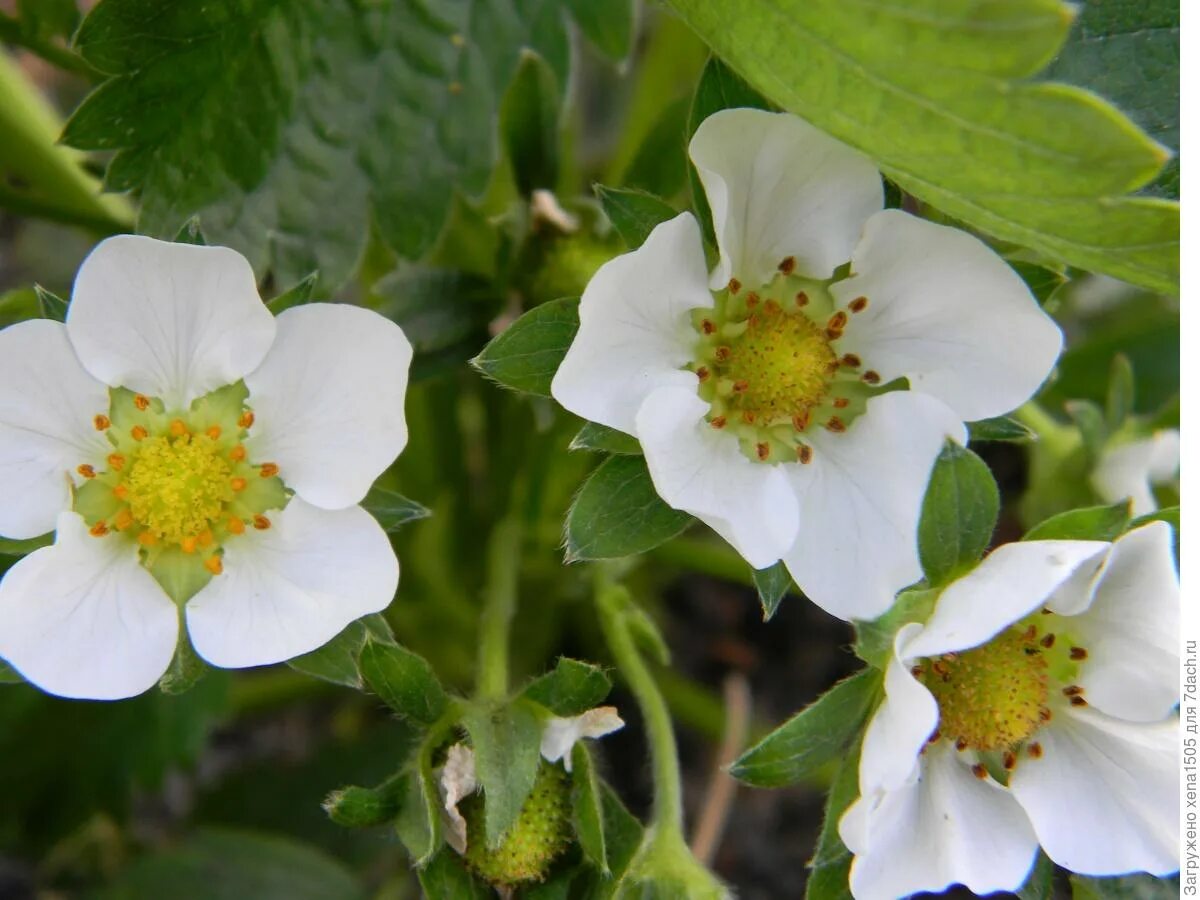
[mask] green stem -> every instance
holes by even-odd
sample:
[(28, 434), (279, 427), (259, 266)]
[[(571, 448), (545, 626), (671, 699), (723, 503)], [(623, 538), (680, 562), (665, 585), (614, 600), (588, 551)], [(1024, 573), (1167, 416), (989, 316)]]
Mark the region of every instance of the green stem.
[(480, 648), (477, 681), (477, 694), (482, 699), (501, 699), (507, 695), (509, 675), (509, 642), (511, 621), (516, 608), (521, 547), (521, 532), (518, 519), (513, 515), (496, 524), (489, 541), (487, 552), (487, 580), (484, 590), (484, 607), (480, 623)]
[(103, 80), (104, 76), (79, 55), (55, 44), (27, 33), (16, 18), (0, 12), (0, 41), (23, 47), (36, 55), (62, 69), (82, 75), (92, 82)]
[(1043, 445), (1056, 457), (1065, 457), (1075, 447), (1077, 436), (1071, 427), (1059, 422), (1034, 401), (1029, 401), (1014, 412), (1013, 417), (1034, 431), (1038, 436), (1039, 443)]
[(644, 720), (650, 746), (655, 788), (655, 796), (652, 826), (656, 835), (666, 841), (683, 839), (683, 813), (681, 781), (676, 741), (667, 705), (649, 670), (636, 647), (625, 616), (625, 609), (633, 601), (625, 587), (598, 578), (596, 601), (603, 631), (618, 668), (636, 699)]

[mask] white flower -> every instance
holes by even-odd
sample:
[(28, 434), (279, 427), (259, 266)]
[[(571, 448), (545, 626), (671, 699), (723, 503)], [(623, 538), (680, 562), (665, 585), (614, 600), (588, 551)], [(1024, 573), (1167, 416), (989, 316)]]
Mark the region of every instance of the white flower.
[(897, 633), (885, 680), (886, 696), (865, 732), (859, 772), (861, 795), (840, 821), (840, 835), (854, 855), (849, 886), (858, 900), (888, 900), (961, 882), (976, 894), (1016, 890), (1026, 878), (1039, 844), (1054, 862), (1074, 872), (1099, 876), (1143, 870), (1160, 876), (1178, 869), (1178, 688), (1179, 590), (1169, 525), (1155, 521), (1110, 544), (1088, 541), (1033, 541), (1002, 545), (967, 575), (945, 588), (928, 623), (906, 625)]
[(412, 348), (398, 327), (372, 311), (344, 305), (310, 304), (273, 316), (262, 303), (248, 262), (231, 249), (165, 243), (132, 235), (102, 242), (84, 262), (77, 276), (65, 325), (44, 319), (18, 323), (0, 333), (0, 535), (21, 539), (56, 530), (55, 544), (24, 557), (0, 581), (0, 656), (41, 689), (68, 697), (114, 699), (136, 695), (152, 686), (172, 660), (183, 621), (200, 656), (217, 666), (240, 667), (278, 662), (320, 647), (354, 619), (389, 605), (400, 573), (388, 536), (358, 503), (407, 442), (403, 405)]
[(565, 769), (569, 774), (572, 770), (572, 751), (575, 744), (585, 738), (594, 739), (602, 737), (619, 730), (625, 724), (619, 716), (615, 707), (607, 706), (589, 710), (578, 716), (566, 718), (556, 716), (549, 719), (543, 732), (540, 748), (541, 755), (549, 762), (562, 761)]
[(638, 438), (657, 491), (668, 504), (701, 518), (759, 569), (783, 559), (802, 590), (818, 604), (842, 618), (874, 618), (888, 608), (897, 590), (921, 578), (915, 538), (920, 505), (933, 463), (947, 438), (965, 441), (964, 422), (1005, 413), (1028, 399), (1046, 377), (1059, 353), (1062, 336), (1017, 275), (982, 242), (963, 232), (882, 207), (881, 177), (866, 158), (790, 115), (737, 108), (717, 113), (702, 123), (689, 146), (712, 210), (721, 259), (709, 278), (697, 221), (687, 213), (656, 227), (641, 248), (603, 265), (583, 292), (579, 331), (552, 383), (552, 394), (567, 410)]
[(1174, 429), (1161, 429), (1148, 438), (1106, 446), (1091, 476), (1091, 483), (1100, 497), (1111, 504), (1131, 498), (1133, 515), (1142, 516), (1155, 511), (1158, 507), (1151, 487), (1168, 482), (1177, 476), (1180, 464), (1180, 433)]

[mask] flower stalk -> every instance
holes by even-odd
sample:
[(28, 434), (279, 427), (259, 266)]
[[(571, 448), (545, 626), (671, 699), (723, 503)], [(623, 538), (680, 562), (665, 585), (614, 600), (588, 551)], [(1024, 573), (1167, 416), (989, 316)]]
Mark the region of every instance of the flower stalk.
[(507, 695), (509, 678), (509, 645), (511, 622), (516, 609), (521, 545), (521, 527), (516, 517), (510, 516), (497, 524), (490, 537), (487, 552), (487, 579), (484, 591), (484, 606), (480, 626), (480, 646), (477, 682), (477, 694), (480, 699), (501, 699)]

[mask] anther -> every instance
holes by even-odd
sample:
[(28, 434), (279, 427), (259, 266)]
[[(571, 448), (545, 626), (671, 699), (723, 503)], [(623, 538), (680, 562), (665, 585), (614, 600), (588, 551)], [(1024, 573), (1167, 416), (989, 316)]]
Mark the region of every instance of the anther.
[(769, 444), (760, 441), (756, 446), (756, 453), (759, 460), (763, 461), (767, 460), (770, 454), (770, 449)]
[(236, 492), (243, 491), (247, 485), (246, 479), (239, 476), (231, 479), (230, 484), (231, 488)]
[(1037, 635), (1037, 626), (1030, 624), (1022, 636), (1027, 641), (1031, 641), (1035, 639)]
[(1071, 696), (1070, 701), (1071, 705), (1077, 707), (1083, 707), (1088, 705), (1088, 701), (1082, 696)]
[(211, 530), (205, 528), (197, 537), (197, 542), (199, 547), (204, 548), (211, 546), (214, 542), (214, 536)]
[(151, 531), (142, 531), (137, 537), (138, 543), (146, 547), (154, 546), (157, 542), (157, 537)]
[(753, 309), (758, 305), (760, 298), (756, 292), (750, 292), (746, 298), (746, 305), (748, 309)]
[(845, 328), (848, 318), (844, 311), (839, 310), (831, 316), (827, 323), (827, 329), (840, 332)]
[(115, 471), (121, 471), (124, 467), (126, 461), (123, 455), (116, 453), (108, 455), (107, 460), (109, 467)]
[(1082, 695), (1085, 689), (1078, 685), (1071, 685), (1062, 689), (1062, 693), (1064, 696), (1071, 697)]
[(810, 414), (808, 410), (792, 416), (792, 424), (794, 429), (801, 432), (807, 429), (810, 421)]
[(937, 660), (932, 665), (932, 669), (934, 673), (944, 680), (948, 679), (949, 670), (943, 661)]
[(220, 438), (222, 431), (219, 425), (214, 425), (206, 429), (205, 433), (211, 440), (215, 441)]
[(213, 576), (222, 574), (223, 570), (223, 565), (219, 556), (213, 555), (204, 560), (204, 566)]
[(240, 443), (231, 449), (229, 455), (232, 460), (236, 462), (243, 461), (246, 457), (246, 450)]
[(809, 301), (808, 295), (804, 291), (800, 291), (795, 296), (795, 302), (798, 307), (803, 307), (807, 305)]
[(722, 345), (722, 346), (717, 347), (714, 353), (715, 359), (719, 362), (724, 362), (728, 360), (731, 354), (731, 349), (727, 346)]
[(145, 411), (150, 405), (150, 399), (144, 395), (136, 394), (133, 401), (138, 410)]
[(941, 738), (941, 734), (940, 729), (935, 729), (932, 733), (927, 740), (927, 743), (935, 743)]
[(977, 763), (970, 769), (977, 779), (983, 780), (987, 778), (987, 769), (982, 763)]
[(716, 324), (707, 318), (701, 321), (701, 329), (704, 334), (710, 335), (716, 332)]
[(837, 433), (845, 432), (846, 428), (844, 422), (837, 416), (831, 416), (829, 420), (825, 423), (825, 427), (830, 431)]
[(107, 415), (99, 414), (93, 418), (93, 424), (96, 431), (105, 431), (111, 427), (111, 421)]
[(1031, 758), (1038, 759), (1042, 757), (1043, 753), (1043, 749), (1039, 742), (1032, 742), (1027, 746), (1026, 751)]
[(872, 370), (867, 370), (862, 376), (862, 381), (868, 384), (873, 385), (878, 384), (881, 379), (880, 375), (876, 372)]
[(116, 530), (120, 531), (125, 529), (134, 524), (134, 519), (132, 514), (128, 508), (123, 508), (115, 516), (112, 523), (112, 527)]
[(256, 530), (268, 530), (271, 526), (271, 522), (265, 515), (257, 514), (253, 518), (253, 525)]
[(189, 433), (186, 424), (180, 419), (174, 419), (169, 426), (169, 431), (172, 436), (177, 437), (181, 437)]
[(102, 520), (94, 524), (89, 530), (90, 534), (95, 537), (102, 537), (109, 533), (108, 525)]
[(710, 371), (707, 367), (701, 366), (696, 370), (696, 374), (699, 381), (702, 382), (706, 381), (710, 376)]
[(113, 494), (120, 500), (125, 500), (128, 495), (128, 487), (122, 483), (113, 488)]
[(919, 665), (913, 665), (910, 670), (911, 674), (916, 678), (920, 678), (924, 673), (924, 668)]
[(710, 422), (711, 427), (719, 430), (724, 428), (727, 424), (727, 420), (725, 416), (715, 416)]
[(1043, 723), (1051, 721), (1053, 715), (1051, 710), (1047, 707), (1043, 707), (1039, 709), (1039, 719)]
[(796, 264), (795, 256), (789, 256), (781, 261), (778, 267), (780, 272), (786, 275), (790, 275), (794, 271)]
[(839, 397), (834, 399), (832, 404), (835, 408), (842, 409), (846, 408), (850, 404), (849, 398)]
[(848, 368), (859, 368), (862, 364), (862, 360), (858, 355), (851, 353), (847, 353), (840, 359), (840, 364)]
[(235, 535), (239, 535), (244, 533), (246, 527), (244, 521), (240, 518), (235, 516), (231, 516), (227, 524), (227, 527), (230, 533)]
[(859, 313), (866, 309), (868, 305), (868, 298), (864, 296), (859, 296), (850, 302), (849, 307), (850, 310), (855, 313)]
[(1042, 647), (1049, 649), (1053, 646), (1056, 640), (1056, 635), (1053, 633), (1048, 633), (1041, 639), (1040, 643)]
[(1002, 759), (1002, 763), (1005, 770), (1010, 771), (1015, 768), (1017, 761), (1016, 754), (1011, 751), (1004, 751)]
[(730, 294), (737, 294), (741, 287), (741, 283), (735, 278), (731, 278), (728, 284), (728, 290)]
[(966, 750), (968, 746), (968, 743), (965, 738), (960, 737), (955, 740), (955, 747), (958, 752), (962, 752)]
[(1040, 612), (1044, 615), (1051, 615), (1053, 614), (1051, 610), (1047, 608), (1043, 608)]
[(801, 443), (797, 448), (797, 454), (799, 461), (803, 464), (807, 464), (811, 462), (813, 454), (812, 448), (809, 446)]
[(140, 425), (135, 425), (130, 432), (131, 437), (136, 441), (141, 441), (146, 439), (149, 434), (147, 429)]
[(180, 546), (183, 552), (190, 554), (196, 551), (198, 543), (198, 538), (195, 536), (185, 536), (180, 542)]
[(238, 426), (243, 429), (249, 429), (253, 424), (255, 420), (254, 412), (246, 409), (240, 416), (238, 420)]
[(260, 476), (264, 478), (268, 478), (276, 476), (279, 472), (279, 466), (272, 462), (262, 463), (259, 472)]
[(1072, 647), (1069, 653), (1070, 659), (1076, 661), (1080, 661), (1088, 658), (1088, 651), (1082, 647)]
[(732, 389), (734, 393), (745, 393), (749, 388), (748, 382), (744, 380), (739, 380), (734, 382)]
[(755, 412), (750, 410), (746, 410), (742, 412), (741, 417), (742, 421), (747, 424), (753, 424), (757, 421), (757, 416)]
[(80, 476), (89, 479), (94, 478), (96, 474), (94, 467), (89, 464), (81, 464), (76, 470)]

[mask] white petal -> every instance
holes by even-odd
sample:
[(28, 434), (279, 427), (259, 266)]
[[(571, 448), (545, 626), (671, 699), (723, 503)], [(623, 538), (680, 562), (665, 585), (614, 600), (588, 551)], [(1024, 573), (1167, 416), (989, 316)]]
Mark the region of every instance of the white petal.
[(812, 433), (813, 457), (810, 464), (789, 464), (785, 468), (799, 500), (801, 512), (797, 540), (783, 558), (802, 592), (825, 610), (844, 619), (874, 619), (890, 607), (898, 590), (922, 578), (917, 547), (917, 529), (923, 497), (933, 465), (947, 438), (965, 443), (965, 428), (954, 414), (936, 399), (907, 391), (895, 391), (873, 398), (845, 433), (836, 434), (817, 429)]
[(712, 428), (703, 418), (709, 407), (692, 388), (664, 387), (651, 394), (637, 412), (636, 427), (656, 490), (668, 505), (695, 515), (728, 541), (755, 569), (766, 568), (779, 560), (795, 538), (798, 513), (796, 499), (780, 466), (752, 462), (742, 453), (733, 435)]
[(1091, 476), (1092, 484), (1100, 497), (1111, 504), (1129, 498), (1133, 500), (1132, 512), (1135, 516), (1146, 515), (1158, 507), (1151, 486), (1170, 480), (1178, 472), (1180, 460), (1180, 436), (1178, 430), (1166, 429), (1157, 432), (1149, 438), (1118, 445), (1105, 450)]
[(84, 261), (77, 275), (67, 317), (67, 330), (84, 368), (101, 381), (161, 398), (170, 409), (183, 409), (199, 396), (238, 380), (260, 365), (275, 335), (274, 319), (259, 297), (253, 273), (246, 259), (230, 248), (176, 244), (133, 235), (120, 235), (101, 242)]
[(1087, 663), (1081, 664), (1078, 683), (1085, 688), (1088, 701), (1103, 712), (1131, 721), (1157, 721), (1168, 715), (1179, 700), (1180, 589), (1174, 561), (1171, 526), (1164, 522), (1153, 522), (1128, 533), (1114, 543), (1109, 562), (1095, 590), (1093, 600), (1085, 612), (1069, 620), (1070, 637), (1088, 651)]
[(467, 823), (457, 808), (459, 802), (476, 791), (479, 786), (476, 774), (473, 750), (464, 744), (459, 743), (451, 746), (447, 752), (446, 762), (435, 774), (443, 805), (442, 818), (446, 840), (454, 850), (461, 855), (467, 852)]
[(862, 295), (868, 298), (868, 308), (852, 316), (842, 343), (887, 381), (906, 375), (913, 390), (939, 397), (968, 422), (1011, 411), (1032, 396), (1050, 372), (1061, 350), (1062, 336), (1058, 326), (1040, 308), (1022, 279), (983, 242), (961, 230), (934, 224), (897, 210), (884, 210), (869, 220), (853, 258), (854, 276), (832, 286), (833, 295), (843, 305)]
[(952, 583), (943, 591), (924, 630), (904, 651), (909, 658), (933, 656), (978, 646), (1030, 613), (1044, 605), (1060, 586), (1074, 575), (1091, 576), (1103, 563), (1110, 547), (1103, 541), (1033, 541), (1004, 544), (987, 556), (975, 569)]
[(412, 347), (400, 328), (385, 317), (364, 308), (323, 303), (303, 305), (283, 312), (278, 318), (278, 337), (261, 366), (245, 377), (256, 419), (246, 446), (253, 460), (278, 463), (283, 481), (309, 503), (327, 509), (339, 509), (360, 502), (380, 474), (395, 460), (408, 439), (404, 405)]
[(793, 115), (752, 109), (727, 109), (709, 116), (697, 129), (688, 149), (707, 194), (721, 257), (710, 284), (718, 290), (734, 276), (753, 289), (770, 280), (785, 257), (794, 257), (798, 274), (823, 280), (848, 259), (867, 219), (884, 205), (880, 174), (869, 159)]
[(215, 666), (236, 668), (277, 663), (321, 647), (357, 618), (384, 609), (392, 599), (398, 583), (399, 565), (386, 534), (371, 515), (358, 506), (336, 511), (321, 510), (294, 496), (282, 512), (269, 515), (273, 525), (264, 531), (250, 530), (225, 544), (224, 573), (213, 578), (186, 606), (187, 626), (197, 653)]
[(856, 854), (850, 873), (850, 889), (856, 900), (890, 900), (923, 891), (937, 892), (958, 882), (980, 895), (1002, 890), (1013, 891), (1023, 884), (1037, 852), (1037, 841), (1026, 816), (1006, 791), (990, 779), (979, 779), (964, 765), (946, 740), (931, 747), (922, 758), (920, 777), (894, 791), (860, 799), (843, 817), (841, 834), (849, 849)]
[(1042, 846), (1053, 861), (1071, 871), (1091, 875), (1113, 875), (1142, 870), (1162, 876), (1179, 868), (1179, 723), (1175, 717), (1153, 724), (1133, 724), (1110, 718), (1092, 709), (1063, 706), (1050, 725), (1037, 733), (1044, 755), (1038, 760), (1023, 759), (1010, 777), (1010, 788), (1030, 818)]
[(47, 320), (30, 320), (0, 330), (0, 498), (0, 535), (15, 539), (28, 539), (52, 531), (59, 513), (70, 506), (70, 486), (77, 466), (86, 463), (98, 466), (112, 449), (103, 435), (94, 429), (93, 418), (109, 409), (108, 389), (82, 368), (69, 342), (64, 325)]
[(899, 629), (894, 640), (894, 652), (885, 674), (885, 698), (874, 715), (864, 735), (860, 765), (860, 790), (864, 794), (898, 789), (912, 780), (919, 766), (921, 750), (936, 728), (939, 717), (937, 703), (931, 693), (912, 674), (902, 649), (922, 630), (919, 624), (911, 623)]
[(615, 707), (607, 706), (589, 710), (578, 716), (566, 718), (554, 716), (547, 721), (543, 731), (540, 747), (541, 756), (551, 763), (562, 759), (567, 773), (572, 771), (571, 751), (578, 741), (585, 738), (600, 738), (621, 728), (625, 723), (619, 716)]
[(580, 304), (580, 328), (552, 381), (551, 394), (564, 408), (584, 418), (634, 435), (637, 409), (649, 393), (663, 385), (696, 386), (696, 376), (680, 369), (691, 360), (698, 337), (691, 322), (690, 309), (713, 307), (713, 299), (707, 288), (703, 243), (694, 217), (687, 212), (657, 226), (639, 249), (604, 263), (586, 286)]
[(166, 670), (176, 650), (179, 623), (177, 608), (138, 560), (137, 545), (118, 536), (92, 538), (81, 516), (67, 511), (59, 516), (55, 545), (34, 551), (11, 568), (0, 583), (0, 655), (27, 679), (46, 692), (70, 698), (113, 700), (135, 696), (152, 687)]

